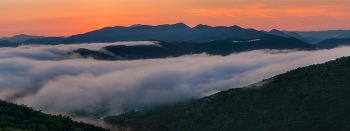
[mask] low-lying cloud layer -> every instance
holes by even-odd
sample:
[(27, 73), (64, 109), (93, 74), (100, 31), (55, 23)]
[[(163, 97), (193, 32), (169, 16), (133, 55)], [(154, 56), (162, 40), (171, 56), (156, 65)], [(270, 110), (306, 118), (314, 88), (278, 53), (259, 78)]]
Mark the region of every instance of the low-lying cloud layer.
[[(84, 59), (78, 56), (64, 54), (79, 48), (85, 48), (97, 50), (104, 46), (114, 44), (112, 43), (98, 43), (101, 45), (95, 44), (63, 45), (49, 46), (40, 46), (36, 45), (28, 46), (21, 46), (17, 48), (0, 48), (0, 99), (11, 101), (16, 103), (23, 104), (42, 110), (49, 113), (70, 113), (78, 111), (91, 112), (98, 110), (102, 110), (109, 113), (120, 113), (125, 107), (144, 106), (177, 102), (193, 98), (197, 98), (212, 94), (219, 91), (246, 86), (262, 80), (298, 67), (325, 62), (340, 57), (350, 55), (350, 47), (342, 47), (329, 50), (307, 51), (277, 50), (261, 50), (245, 52), (224, 57), (220, 56), (209, 56), (205, 54), (197, 55), (184, 56), (176, 58), (122, 61), (99, 61), (92, 59)], [(153, 44), (150, 42), (140, 42), (146, 44)]]

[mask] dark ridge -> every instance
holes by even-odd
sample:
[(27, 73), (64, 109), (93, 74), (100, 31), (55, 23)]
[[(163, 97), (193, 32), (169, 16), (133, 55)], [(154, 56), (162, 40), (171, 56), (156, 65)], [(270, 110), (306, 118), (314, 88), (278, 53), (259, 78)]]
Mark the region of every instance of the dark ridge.
[[(210, 55), (217, 55), (226, 56), (235, 53), (260, 49), (287, 49), (310, 50), (315, 49), (315, 47), (311, 45), (292, 37), (293, 38), (287, 38), (279, 36), (271, 35), (266, 35), (250, 39), (246, 39), (233, 37), (223, 40), (219, 40), (204, 42), (167, 42), (163, 41), (156, 44), (158, 45), (141, 45), (131, 46), (119, 45), (107, 46), (103, 48), (112, 53), (116, 56), (122, 58), (125, 60), (148, 59), (175, 57), (186, 55), (206, 53)], [(112, 60), (109, 55), (105, 58), (101, 55), (98, 54), (98, 51), (93, 51), (93, 52), (80, 49), (73, 52), (79, 53), (83, 56), (89, 56), (94, 58), (98, 58), (98, 60)], [(114, 60), (119, 60), (118, 58)]]
[(18, 35), (15, 35), (11, 37), (1, 37), (0, 40), (6, 40), (16, 43), (20, 43), (29, 39), (35, 39), (44, 38), (44, 36), (34, 36), (22, 34)]
[(113, 56), (103, 53), (99, 51), (95, 51), (82, 48), (78, 48), (80, 49), (73, 51), (73, 53), (77, 53), (85, 58), (89, 58), (90, 57), (97, 60), (121, 60)]
[(291, 36), (283, 32), (276, 29), (274, 29), (266, 33), (270, 34), (280, 36), (287, 38), (291, 37)]
[(69, 117), (61, 115), (51, 115), (45, 114), (40, 111), (38, 111), (24, 105), (18, 105), (1, 100), (0, 101), (0, 130), (3, 131), (23, 131), (21, 130), (28, 131), (69, 131), (108, 131), (102, 128), (91, 125), (81, 122), (75, 122)]
[(51, 45), (60, 44), (63, 40), (67, 39), (63, 37), (44, 37), (46, 38), (34, 39), (29, 39), (21, 43), (26, 44), (47, 44)]
[(325, 40), (317, 44), (317, 46), (321, 48), (325, 48), (327, 49), (336, 47), (344, 45), (345, 46), (346, 46), (350, 45), (350, 37), (348, 38), (334, 38)]
[(197, 29), (204, 29), (211, 28), (211, 26), (200, 24), (199, 24), (196, 26), (192, 28)]
[(119, 26), (113, 27), (108, 27), (93, 31), (88, 32), (84, 34), (73, 35), (62, 42), (66, 44), (77, 43), (83, 43), (106, 42), (129, 41), (138, 41), (142, 40), (155, 39), (163, 41), (171, 42), (178, 41), (201, 41), (216, 40), (225, 39), (229, 37), (251, 38), (261, 36), (266, 34), (262, 32), (252, 29), (244, 29), (238, 26), (224, 27), (225, 26), (217, 27), (212, 27), (204, 25), (199, 25), (193, 28), (189, 27), (183, 23), (179, 23), (175, 24), (170, 24), (154, 26), (146, 25), (139, 25), (132, 27), (123, 27)]
[(0, 40), (0, 47), (16, 47), (20, 45), (19, 43), (15, 43), (7, 40)]

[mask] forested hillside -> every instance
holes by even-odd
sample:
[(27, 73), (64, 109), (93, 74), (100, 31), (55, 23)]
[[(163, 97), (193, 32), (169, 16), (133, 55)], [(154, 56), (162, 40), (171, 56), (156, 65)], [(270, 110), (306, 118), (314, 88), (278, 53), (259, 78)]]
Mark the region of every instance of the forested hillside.
[(72, 121), (71, 118), (65, 116), (59, 115), (49, 115), (25, 106), (23, 105), (18, 105), (1, 100), (0, 101), (0, 131), (56, 131), (106, 131), (105, 129), (91, 125), (85, 123)]
[(245, 39), (233, 37), (222, 40), (203, 42), (158, 42), (153, 45), (137, 45), (133, 46), (117, 45), (113, 45), (104, 47), (104, 49), (108, 51), (114, 55), (106, 54), (104, 52), (81, 49), (72, 52), (77, 53), (84, 57), (91, 57), (98, 60), (124, 60), (147, 59), (175, 57), (186, 55), (206, 53), (210, 55), (217, 55), (226, 56), (235, 53), (246, 51), (256, 50), (261, 49), (288, 49), (309, 50), (316, 49), (314, 46), (299, 40), (295, 38), (287, 38), (279, 36), (273, 35), (265, 35), (250, 39)]
[(238, 88), (220, 92), (213, 95), (196, 100), (190, 103), (150, 110), (126, 113), (118, 116), (109, 117), (104, 120), (110, 123), (119, 124), (126, 127), (130, 127), (136, 131), (148, 130), (157, 131), (211, 131), (216, 130), (220, 131), (237, 130), (244, 130), (273, 131), (282, 130), (286, 131), (307, 130), (345, 130), (350, 130), (350, 116), (349, 112), (350, 108), (350, 57), (344, 57), (326, 63), (299, 68), (263, 81), (265, 83), (261, 86)]

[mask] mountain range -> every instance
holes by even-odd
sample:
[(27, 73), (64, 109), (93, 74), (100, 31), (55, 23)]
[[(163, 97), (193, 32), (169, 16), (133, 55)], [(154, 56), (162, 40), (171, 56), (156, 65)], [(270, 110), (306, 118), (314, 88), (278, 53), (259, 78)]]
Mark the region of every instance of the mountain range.
[(116, 42), (125, 41), (147, 41), (152, 40), (170, 42), (205, 42), (219, 40), (224, 40), (228, 38), (233, 38), (250, 39), (264, 36), (264, 35), (268, 34), (280, 36), (287, 38), (293, 37), (302, 41), (317, 46), (320, 42), (322, 48), (339, 46), (339, 43), (332, 46), (323, 46), (324, 42), (322, 41), (334, 41), (334, 39), (339, 39), (350, 38), (350, 30), (339, 30), (317, 31), (282, 31), (275, 29), (267, 32), (248, 28), (242, 28), (236, 25), (232, 26), (220, 26), (214, 27), (206, 25), (200, 24), (192, 28), (182, 23), (175, 24), (168, 24), (155, 26), (138, 24), (128, 27), (120, 26), (108, 27), (88, 32), (67, 37), (55, 37), (33, 36), (21, 34), (22, 35), (16, 35), (12, 37), (0, 37), (0, 47), (16, 47), (22, 44), (51, 44), (49, 45), (62, 44), (87, 43)]

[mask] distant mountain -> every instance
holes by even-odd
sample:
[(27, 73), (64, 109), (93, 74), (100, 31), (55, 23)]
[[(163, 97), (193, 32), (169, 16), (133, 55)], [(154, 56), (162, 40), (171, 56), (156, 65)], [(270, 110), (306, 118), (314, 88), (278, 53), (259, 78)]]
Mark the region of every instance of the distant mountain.
[(325, 40), (317, 44), (318, 47), (323, 48), (332, 48), (342, 45), (350, 45), (350, 37), (348, 38), (334, 38)]
[(318, 41), (312, 38), (306, 38), (299, 34), (295, 32), (288, 32), (287, 34), (292, 37), (294, 37), (302, 41), (306, 42), (310, 44), (316, 44)]
[(18, 35), (17, 35), (10, 37), (1, 37), (0, 40), (6, 40), (16, 43), (20, 43), (29, 39), (35, 39), (44, 38), (44, 36), (34, 36), (22, 34)]
[(186, 25), (182, 23), (177, 23), (177, 24), (168, 25), (170, 24), (154, 26), (146, 25), (137, 25), (129, 27), (115, 26), (117, 27), (108, 27), (93, 31), (82, 34), (74, 35), (70, 37), (63, 41), (63, 43), (84, 43), (105, 42), (128, 41), (135, 41), (156, 39), (158, 40), (170, 42), (173, 41), (204, 41), (225, 39), (229, 37), (251, 38), (260, 36), (265, 35), (265, 33), (252, 29), (244, 29), (238, 26), (224, 27), (225, 26), (213, 27), (205, 25), (198, 25), (192, 29)]
[(33, 39), (29, 39), (21, 43), (26, 44), (51, 44), (49, 45), (60, 44), (63, 40), (67, 39), (64, 37), (44, 37), (46, 38)]
[(335, 131), (346, 131), (350, 130), (350, 117), (349, 113), (350, 107), (350, 57), (344, 57), (339, 59), (327, 62), (323, 64), (313, 65), (296, 69), (280, 75), (262, 81), (256, 84), (242, 88), (234, 88), (226, 91), (222, 91), (213, 95), (202, 98), (189, 103), (175, 105), (140, 111), (132, 111), (116, 116), (112, 116), (105, 118), (106, 122), (127, 127), (135, 131), (232, 131), (277, 131), (281, 130), (290, 131)]
[(132, 27), (145, 26), (151, 26), (149, 25), (138, 24), (134, 24), (128, 27)]
[(320, 42), (320, 40), (312, 37), (308, 37), (306, 38), (296, 32), (285, 32), (287, 33), (277, 30), (278, 29), (274, 29), (268, 32), (265, 33), (270, 34), (284, 37), (288, 38), (293, 37), (298, 39), (307, 43), (314, 44), (318, 44), (316, 43)]
[(266, 33), (270, 34), (284, 37), (288, 38), (291, 37), (291, 36), (283, 32), (276, 29), (274, 29)]
[(349, 33), (345, 33), (338, 36), (338, 38), (349, 38), (350, 36), (350, 31)]
[[(206, 53), (212, 55), (220, 55), (225, 56), (237, 52), (248, 51), (260, 49), (314, 49), (314, 46), (311, 45), (292, 37), (293, 38), (287, 38), (279, 36), (271, 35), (266, 35), (258, 37), (249, 39), (237, 38), (228, 38), (225, 40), (220, 40), (205, 42), (160, 42), (153, 45), (143, 45), (127, 46), (123, 45), (107, 46), (103, 48), (107, 51), (113, 54), (113, 56), (103, 52), (86, 50), (80, 49), (73, 52), (78, 53), (85, 57), (91, 57), (100, 60), (123, 60), (146, 59), (162, 58), (171, 57), (176, 57), (184, 55), (197, 54)], [(116, 59), (111, 59), (114, 57)]]
[(0, 47), (16, 47), (20, 45), (17, 43), (12, 42), (7, 40), (0, 40)]
[(295, 32), (288, 32), (287, 34), (290, 36), (297, 38), (305, 38), (299, 34)]
[(316, 44), (324, 40), (332, 38), (343, 38), (345, 37), (341, 35), (347, 35), (345, 34), (350, 33), (350, 30), (329, 30), (325, 31), (292, 31), (299, 34), (303, 36), (303, 37), (308, 40), (306, 42), (313, 44)]
[(102, 128), (91, 125), (81, 122), (75, 122), (70, 118), (65, 116), (59, 115), (51, 115), (45, 114), (40, 111), (35, 110), (32, 108), (27, 107), (23, 105), (18, 105), (1, 100), (0, 101), (0, 130), (3, 131), (69, 131), (107, 131), (107, 130)]

